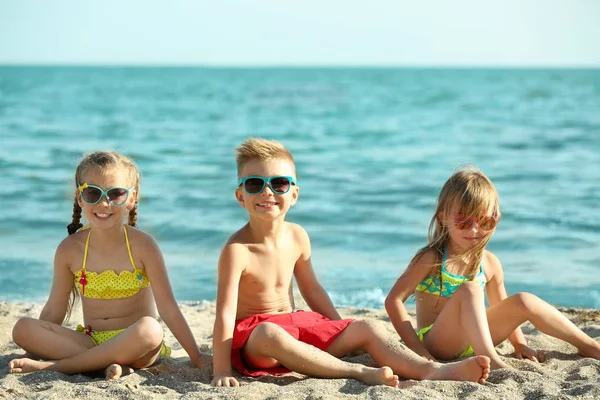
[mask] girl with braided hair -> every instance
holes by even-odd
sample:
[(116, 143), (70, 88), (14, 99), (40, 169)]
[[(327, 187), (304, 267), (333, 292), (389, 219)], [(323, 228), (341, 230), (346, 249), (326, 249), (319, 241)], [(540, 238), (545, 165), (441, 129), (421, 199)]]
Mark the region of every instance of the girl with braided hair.
[[(67, 227), (69, 235), (59, 245), (54, 258), (54, 276), (49, 298), (38, 319), (21, 318), (13, 328), (13, 341), (26, 351), (25, 357), (9, 361), (9, 373), (22, 373), (45, 369), (71, 374), (105, 369), (106, 379), (115, 379), (135, 368), (144, 368), (152, 365), (161, 356), (170, 356), (171, 349), (164, 343), (162, 327), (157, 320), (157, 311), (185, 350), (196, 367), (201, 366), (201, 356), (191, 331), (175, 300), (160, 249), (152, 237), (136, 228), (140, 181), (139, 171), (131, 159), (114, 151), (101, 151), (88, 154), (79, 163), (75, 175), (75, 192), (72, 221)], [(72, 309), (78, 298), (81, 298), (84, 324), (72, 330), (61, 325), (70, 318)], [(82, 216), (89, 222), (84, 228), (80, 222)], [(126, 217), (129, 224), (123, 224)]]

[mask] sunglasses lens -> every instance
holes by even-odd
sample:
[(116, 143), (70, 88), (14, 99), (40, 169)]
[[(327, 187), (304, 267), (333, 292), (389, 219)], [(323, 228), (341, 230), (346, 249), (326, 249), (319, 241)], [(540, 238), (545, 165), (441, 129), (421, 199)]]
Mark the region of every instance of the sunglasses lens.
[(98, 189), (93, 187), (86, 187), (82, 192), (82, 197), (85, 202), (93, 204), (98, 202), (99, 201), (101, 196), (102, 196), (102, 192)]
[(116, 205), (120, 205), (124, 203), (127, 199), (128, 195), (128, 191), (126, 189), (120, 188), (113, 188), (108, 191), (107, 194), (108, 197), (111, 202)]
[(247, 193), (254, 194), (260, 193), (263, 190), (265, 182), (263, 179), (257, 178), (250, 178), (245, 181), (244, 187), (247, 192)]
[(270, 182), (272, 190), (275, 192), (283, 194), (290, 190), (290, 181), (288, 178), (282, 177), (278, 177), (276, 178), (272, 178)]
[(470, 229), (472, 226), (472, 221), (469, 219), (460, 214), (459, 214), (455, 216), (454, 220), (456, 228), (460, 230)]
[(494, 229), (497, 223), (496, 219), (492, 217), (488, 216), (481, 218), (480, 222), (479, 220), (479, 225), (480, 229), (488, 231)]

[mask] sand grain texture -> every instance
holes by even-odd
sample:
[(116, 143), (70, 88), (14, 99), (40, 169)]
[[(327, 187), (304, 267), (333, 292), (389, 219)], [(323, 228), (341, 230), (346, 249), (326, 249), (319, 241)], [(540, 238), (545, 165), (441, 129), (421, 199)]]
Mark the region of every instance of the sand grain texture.
[[(165, 339), (173, 348), (173, 357), (152, 367), (111, 382), (83, 375), (70, 376), (48, 371), (14, 375), (8, 374), (7, 362), (16, 354), (23, 352), (11, 341), (11, 328), (21, 316), (38, 317), (42, 304), (0, 302), (0, 399), (63, 399), (67, 398), (104, 399), (208, 399), (219, 398), (252, 400), (257, 399), (448, 399), (564, 399), (578, 398), (600, 399), (600, 361), (578, 356), (574, 347), (544, 335), (527, 323), (522, 328), (531, 347), (546, 350), (546, 362), (539, 364), (512, 358), (512, 346), (507, 342), (498, 346), (499, 352), (514, 369), (493, 371), (487, 384), (440, 381), (401, 381), (399, 390), (382, 386), (370, 387), (351, 379), (321, 379), (307, 378), (299, 374), (290, 374), (280, 377), (263, 377), (259, 379), (241, 378), (241, 388), (216, 388), (209, 386), (212, 375), (211, 337), (215, 311), (215, 302), (182, 303), (181, 307), (205, 356), (205, 366), (200, 369), (193, 368), (185, 352), (167, 329)], [(562, 311), (589, 335), (600, 341), (600, 311), (563, 308)], [(373, 318), (385, 321), (389, 331), (394, 330), (383, 310), (355, 309), (339, 309), (343, 317)], [(351, 361), (373, 364), (368, 355), (346, 358)]]

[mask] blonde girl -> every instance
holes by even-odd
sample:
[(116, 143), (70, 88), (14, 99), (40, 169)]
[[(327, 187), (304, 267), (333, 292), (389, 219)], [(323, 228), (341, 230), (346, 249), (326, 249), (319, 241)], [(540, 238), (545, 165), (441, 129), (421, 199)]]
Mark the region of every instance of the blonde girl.
[[(418, 251), (406, 270), (395, 283), (385, 301), (385, 307), (396, 330), (408, 347), (425, 358), (448, 360), (472, 354), (490, 356), (492, 369), (507, 367), (495, 350), (495, 346), (507, 339), (513, 344), (516, 358), (525, 358), (538, 361), (541, 354), (528, 346), (519, 326), (528, 320), (542, 332), (573, 344), (582, 355), (600, 359), (600, 344), (589, 337), (552, 306), (530, 293), (518, 293), (508, 298), (504, 283), (504, 273), (499, 260), (494, 254), (485, 249), (501, 217), (497, 192), (491, 181), (480, 171), (474, 168), (461, 168), (450, 177), (441, 190), (434, 215), (429, 226), (429, 244)], [(416, 301), (417, 331), (413, 330), (404, 303), (409, 296), (414, 294)], [(490, 307), (485, 307), (484, 290)]]
[[(163, 339), (163, 331), (157, 319), (157, 311), (198, 368), (201, 364), (201, 357), (193, 336), (174, 298), (163, 258), (158, 246), (151, 236), (137, 229), (137, 212), (140, 189), (140, 176), (137, 168), (131, 159), (114, 151), (100, 151), (86, 155), (78, 165), (75, 175), (75, 191), (72, 222), (68, 227), (69, 235), (60, 243), (55, 254), (53, 280), (49, 297), (38, 319), (21, 318), (13, 328), (13, 341), (27, 352), (25, 357), (9, 361), (9, 371), (14, 374), (46, 369), (71, 374), (105, 369), (106, 379), (115, 379), (134, 368), (150, 367), (160, 356), (168, 356), (170, 352)], [(61, 325), (69, 319), (74, 303), (81, 297), (84, 323), (74, 331)], [(80, 218), (84, 216), (90, 225), (81, 229)]]

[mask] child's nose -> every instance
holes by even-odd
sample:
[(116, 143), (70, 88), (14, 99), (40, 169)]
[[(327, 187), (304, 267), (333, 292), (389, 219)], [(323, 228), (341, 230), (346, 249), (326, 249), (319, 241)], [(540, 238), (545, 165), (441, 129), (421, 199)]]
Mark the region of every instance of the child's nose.
[[(265, 187), (262, 193), (270, 194), (274, 194), (274, 191), (272, 190), (270, 182), (267, 182), (265, 185)], [(267, 193), (267, 190), (269, 190), (269, 193)]]
[(103, 195), (99, 201), (98, 204), (100, 204), (108, 206), (110, 205), (110, 202), (107, 195)]

